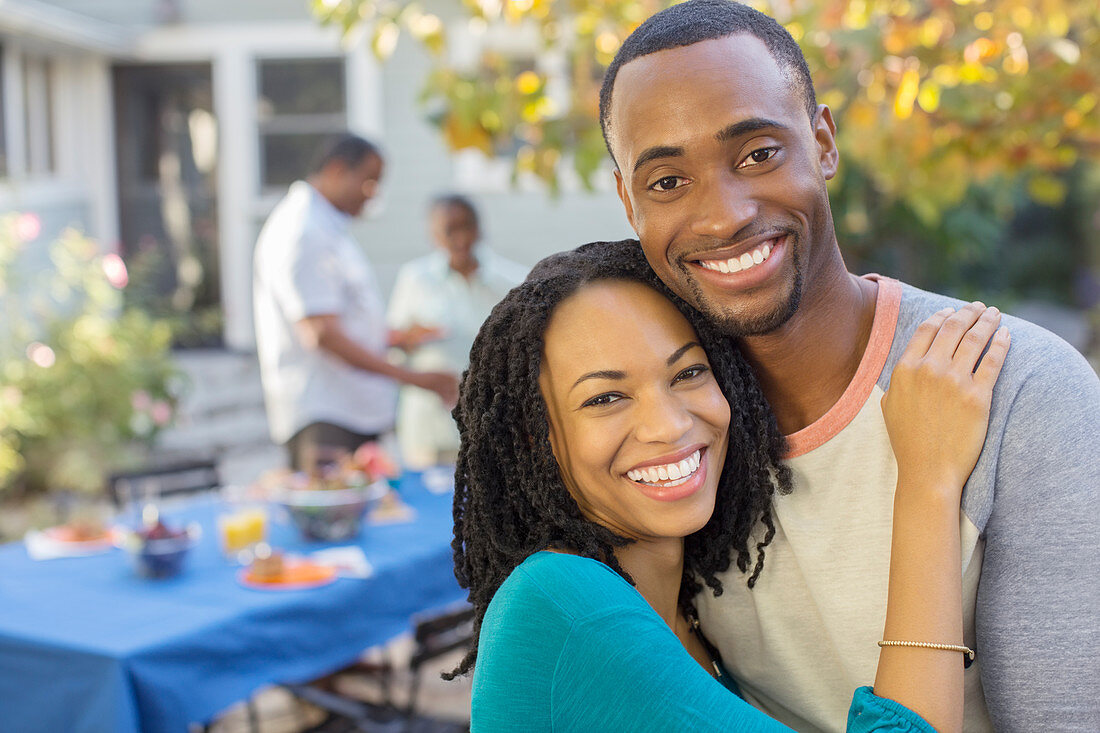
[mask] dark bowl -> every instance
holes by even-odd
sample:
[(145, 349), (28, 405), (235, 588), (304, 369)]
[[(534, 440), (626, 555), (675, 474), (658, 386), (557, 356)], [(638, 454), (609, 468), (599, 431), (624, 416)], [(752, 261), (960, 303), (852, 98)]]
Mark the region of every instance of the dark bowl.
[(199, 540), (200, 534), (198, 525), (189, 525), (182, 535), (160, 539), (147, 539), (137, 532), (131, 531), (124, 535), (121, 544), (128, 554), (135, 571), (143, 577), (160, 579), (178, 576), (183, 569), (187, 555)]

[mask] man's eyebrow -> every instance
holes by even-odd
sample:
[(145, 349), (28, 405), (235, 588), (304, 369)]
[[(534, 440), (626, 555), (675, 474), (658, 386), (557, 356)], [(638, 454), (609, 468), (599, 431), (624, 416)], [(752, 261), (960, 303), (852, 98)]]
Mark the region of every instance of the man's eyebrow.
[(572, 389), (585, 380), (594, 379), (623, 380), (626, 376), (624, 372), (615, 370), (601, 370), (584, 374), (576, 380), (570, 389)]
[(725, 142), (736, 138), (747, 133), (759, 131), (765, 129), (771, 129), (788, 130), (787, 126), (779, 122), (763, 118), (750, 118), (732, 124), (724, 128), (715, 135), (716, 139), (720, 142)]
[(667, 359), (666, 364), (670, 367), (686, 353), (686, 352), (695, 347), (701, 347), (700, 343), (692, 341), (684, 345), (678, 349)]
[[(776, 121), (764, 118), (750, 118), (732, 124), (721, 130), (714, 136), (720, 142), (728, 141), (745, 134), (765, 129), (788, 130), (788, 126)], [(648, 148), (639, 155), (633, 167), (633, 173), (637, 173), (642, 166), (657, 159), (669, 157), (682, 157), (685, 153), (685, 149), (680, 146), (659, 145)]]
[(668, 157), (679, 157), (684, 155), (684, 148), (677, 146), (654, 146), (647, 149), (640, 154), (633, 167), (633, 173), (637, 173), (642, 166), (656, 159)]

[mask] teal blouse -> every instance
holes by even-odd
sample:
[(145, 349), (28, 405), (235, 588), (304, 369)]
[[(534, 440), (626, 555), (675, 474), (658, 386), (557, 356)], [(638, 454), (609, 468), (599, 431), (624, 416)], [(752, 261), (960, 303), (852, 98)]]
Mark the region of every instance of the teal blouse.
[[(703, 669), (683, 647), (673, 632), (635, 589), (608, 566), (592, 559), (559, 553), (536, 552), (512, 572), (495, 595), (483, 620), (473, 681), (471, 732), (522, 731), (592, 732), (643, 731), (678, 733), (685, 731), (787, 731), (791, 730), (754, 708)], [(890, 699), (876, 697), (868, 686), (855, 691), (849, 712), (848, 733), (899, 731), (936, 732), (922, 717)]]

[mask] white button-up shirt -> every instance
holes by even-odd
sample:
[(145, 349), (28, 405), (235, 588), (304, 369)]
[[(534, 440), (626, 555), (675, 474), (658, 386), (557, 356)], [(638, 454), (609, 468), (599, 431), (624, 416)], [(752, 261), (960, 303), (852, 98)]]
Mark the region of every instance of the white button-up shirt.
[(298, 180), (274, 209), (260, 233), (254, 255), (254, 304), (258, 355), (271, 435), (277, 443), (284, 443), (303, 427), (314, 422), (329, 422), (359, 433), (381, 433), (393, 428), (398, 387), (391, 379), (353, 367), (321, 349), (305, 349), (295, 332), (295, 323), (309, 316), (336, 314), (345, 333), (364, 348), (382, 355), (386, 352), (388, 337), (384, 305), (372, 267), (361, 249), (348, 232), (350, 217), (337, 209), (309, 184)]

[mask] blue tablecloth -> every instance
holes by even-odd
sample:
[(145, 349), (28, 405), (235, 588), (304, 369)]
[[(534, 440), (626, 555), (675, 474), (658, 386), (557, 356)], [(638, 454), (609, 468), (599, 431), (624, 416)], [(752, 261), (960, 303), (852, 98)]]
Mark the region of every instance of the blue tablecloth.
[[(91, 557), (31, 561), (21, 543), (0, 546), (0, 730), (24, 733), (180, 733), (193, 721), (202, 722), (265, 684), (311, 680), (350, 663), (362, 649), (382, 643), (407, 630), (410, 613), (450, 604), (465, 596), (454, 579), (450, 545), (452, 530), (450, 494), (432, 495), (413, 474), (402, 481), (402, 498), (419, 512), (415, 523), (365, 527), (358, 540), (375, 572), (369, 579), (342, 578), (327, 587), (296, 591), (257, 591), (242, 587), (234, 578), (239, 569), (225, 561), (219, 552), (214, 528), (215, 504), (197, 504), (165, 517), (201, 521), (204, 539), (191, 551), (184, 574), (174, 579), (152, 581), (135, 576), (122, 550)], [(321, 548), (300, 543), (292, 526), (271, 525), (271, 543), (293, 552)]]

